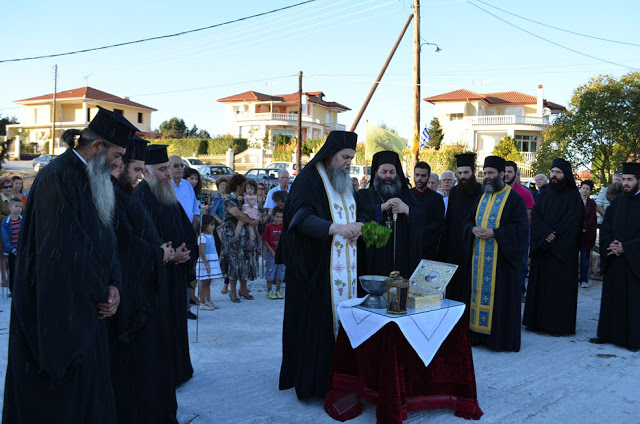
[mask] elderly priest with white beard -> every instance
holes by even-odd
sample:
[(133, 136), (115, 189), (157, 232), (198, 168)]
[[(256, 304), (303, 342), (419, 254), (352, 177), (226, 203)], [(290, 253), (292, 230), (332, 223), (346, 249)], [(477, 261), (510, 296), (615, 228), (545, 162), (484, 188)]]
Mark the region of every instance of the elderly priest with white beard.
[(170, 242), (175, 251), (175, 257), (165, 265), (166, 276), (169, 292), (170, 335), (173, 341), (172, 357), (175, 386), (179, 386), (190, 379), (193, 373), (189, 350), (187, 324), (187, 311), (185, 307), (187, 300), (187, 287), (189, 282), (195, 279), (194, 263), (197, 258), (197, 244), (194, 229), (185, 212), (177, 199), (171, 176), (169, 159), (166, 145), (148, 145), (145, 165), (148, 173), (144, 181), (140, 182), (136, 188), (134, 196), (141, 202), (144, 209), (155, 225), (161, 241)]
[(122, 117), (102, 107), (85, 130), (67, 130), (62, 137), (71, 148), (38, 173), (31, 189), (24, 214), (18, 251), (11, 309), (8, 357), (2, 421), (6, 423), (66, 423), (75, 422), (116, 423), (116, 412), (110, 372), (108, 337), (105, 318), (112, 316), (119, 306), (120, 268), (112, 222), (115, 204), (115, 196), (110, 173), (113, 167), (122, 165), (122, 156), (137, 129)]

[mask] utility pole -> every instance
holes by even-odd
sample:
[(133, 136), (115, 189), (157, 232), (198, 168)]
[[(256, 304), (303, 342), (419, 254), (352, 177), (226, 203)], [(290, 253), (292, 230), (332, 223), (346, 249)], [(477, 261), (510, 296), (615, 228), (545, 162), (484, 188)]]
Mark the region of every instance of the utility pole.
[(414, 0), (414, 65), (413, 69), (414, 77), (414, 129), (412, 149), (413, 151), (413, 162), (414, 168), (419, 159), (420, 126), (420, 0)]
[(368, 105), (380, 82), (390, 62), (402, 39), (411, 21), (414, 17), (414, 14), (408, 16), (408, 18), (399, 36), (383, 66), (374, 83), (351, 127), (349, 131), (353, 132), (357, 126)]
[(53, 97), (52, 120), (52, 124), (51, 141), (49, 147), (49, 154), (54, 154), (55, 133), (56, 111), (56, 104), (57, 82), (57, 63), (54, 67), (54, 88)]
[(302, 80), (303, 72), (299, 70), (299, 77), (298, 100), (298, 104), (297, 137), (297, 143), (296, 154), (297, 172), (299, 173), (301, 169), (302, 141)]

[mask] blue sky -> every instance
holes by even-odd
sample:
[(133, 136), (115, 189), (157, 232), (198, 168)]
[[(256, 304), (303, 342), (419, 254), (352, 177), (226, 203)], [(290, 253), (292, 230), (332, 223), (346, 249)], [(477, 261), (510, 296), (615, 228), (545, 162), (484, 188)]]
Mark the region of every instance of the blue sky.
[[(340, 102), (353, 110), (340, 115), (338, 121), (349, 128), (410, 12), (413, 0), (320, 0), (287, 11), (183, 36), (84, 54), (16, 63), (0, 63), (0, 114), (12, 116), (18, 113), (15, 100), (53, 92), (53, 64), (59, 65), (58, 91), (88, 85), (159, 109), (152, 116), (153, 129), (163, 121), (176, 115), (214, 135), (224, 133), (223, 105), (215, 100), (249, 90), (277, 94), (297, 91), (297, 71), (304, 71), (303, 90), (325, 92), (326, 100)], [(562, 49), (506, 24), (462, 0), (422, 0), (421, 37), (440, 46), (440, 54), (431, 46), (423, 46), (421, 98), (462, 88), (478, 92), (518, 90), (535, 96), (537, 84), (544, 84), (546, 99), (567, 105), (574, 89), (600, 73), (619, 76), (640, 67), (640, 47), (595, 40), (550, 29), (506, 14), (475, 0), (471, 2), (532, 33), (586, 54), (624, 66), (607, 63)], [(0, 59), (64, 52), (166, 34), (209, 25), (293, 4), (300, 0), (232, 1), (137, 2), (114, 0), (109, 2), (65, 1), (62, 5), (42, 0), (27, 2), (13, 2), (3, 5), (3, 40)], [(483, 0), (489, 4), (553, 26), (598, 37), (640, 44), (640, 2), (630, 0), (590, 1), (549, 1)], [(412, 135), (412, 31), (410, 27), (356, 131), (364, 137), (364, 119), (375, 124), (385, 123), (407, 139)], [(422, 101), (422, 124), (432, 119), (433, 106)]]

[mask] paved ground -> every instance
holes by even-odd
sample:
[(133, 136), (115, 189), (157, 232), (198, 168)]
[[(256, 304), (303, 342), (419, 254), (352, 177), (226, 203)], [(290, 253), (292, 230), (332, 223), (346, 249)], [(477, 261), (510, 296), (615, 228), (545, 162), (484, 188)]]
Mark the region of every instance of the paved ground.
[(30, 161), (7, 161), (2, 164), (2, 168), (4, 169), (11, 170), (33, 170), (32, 161), (28, 160)]
[[(595, 335), (599, 306), (601, 283), (593, 280), (590, 288), (579, 290), (577, 335), (570, 337), (550, 337), (523, 331), (521, 353), (498, 353), (482, 348), (473, 348), (479, 401), (484, 413), (481, 423), (640, 423), (640, 354), (610, 345), (592, 345), (587, 340)], [(201, 311), (199, 327), (194, 320), (189, 323), (192, 358), (195, 370), (195, 377), (178, 390), (179, 418), (181, 423), (328, 423), (335, 422), (324, 413), (322, 401), (298, 402), (293, 391), (279, 392), (277, 386), (281, 355), (281, 333), (283, 301), (267, 300), (263, 280), (249, 283), (257, 300), (235, 304), (215, 290), (214, 300), (221, 307), (216, 311)], [(10, 303), (0, 294), (0, 381), (4, 381)], [(463, 423), (462, 419), (447, 411), (410, 413), (407, 423)], [(375, 423), (375, 408), (366, 404), (363, 414), (350, 422), (357, 423)], [(0, 397), (4, 389), (0, 383)]]

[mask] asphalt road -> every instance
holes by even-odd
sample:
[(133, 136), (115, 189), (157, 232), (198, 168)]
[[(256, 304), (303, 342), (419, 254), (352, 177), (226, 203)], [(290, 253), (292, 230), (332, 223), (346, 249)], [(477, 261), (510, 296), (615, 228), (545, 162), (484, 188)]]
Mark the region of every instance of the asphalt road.
[(32, 163), (32, 161), (28, 160), (30, 161), (7, 161), (2, 164), (2, 168), (6, 169), (17, 170), (33, 170)]

